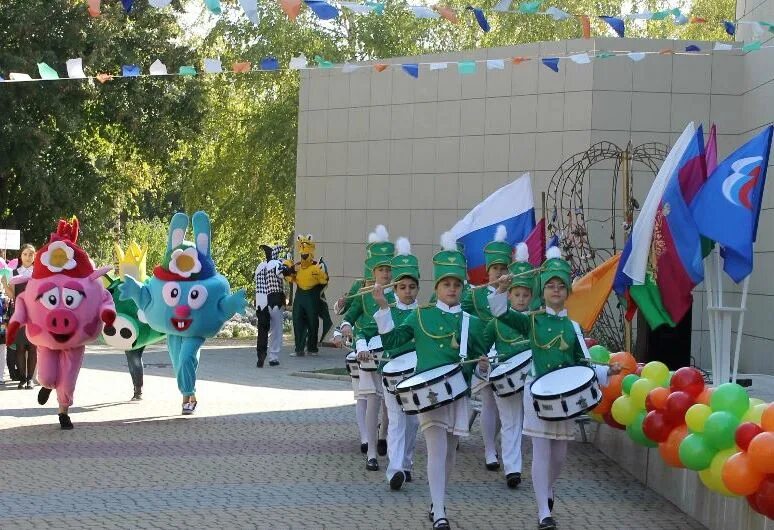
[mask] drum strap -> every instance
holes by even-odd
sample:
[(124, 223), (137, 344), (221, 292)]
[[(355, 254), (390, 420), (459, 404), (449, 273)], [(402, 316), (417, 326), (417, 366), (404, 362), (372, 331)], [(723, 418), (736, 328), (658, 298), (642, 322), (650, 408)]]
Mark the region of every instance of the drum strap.
[(580, 327), (578, 323), (574, 321), (571, 321), (576, 333), (579, 342), (584, 355), (588, 359), (592, 358), (591, 357)]
[(461, 333), (460, 350), (459, 354), (460, 358), (464, 360), (467, 359), (468, 340), (470, 316), (467, 312), (463, 312), (462, 318)]

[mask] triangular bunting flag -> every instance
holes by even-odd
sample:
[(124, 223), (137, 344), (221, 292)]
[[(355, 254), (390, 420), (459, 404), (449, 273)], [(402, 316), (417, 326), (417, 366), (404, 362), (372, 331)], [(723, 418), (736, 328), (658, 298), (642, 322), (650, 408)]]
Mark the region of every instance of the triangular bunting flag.
[(45, 63), (38, 63), (38, 67), (39, 73), (42, 79), (48, 79), (46, 80), (55, 79), (59, 79), (59, 75), (55, 70)]
[(416, 63), (409, 63), (407, 64), (402, 64), (402, 69), (410, 76), (414, 78), (418, 78), (419, 74), (419, 65)]
[(486, 61), (487, 69), (490, 70), (504, 70), (504, 60), (502, 59), (491, 59)]
[(86, 76), (83, 69), (83, 58), (74, 58), (66, 61), (66, 66), (69, 78), (85, 78)]
[(122, 77), (135, 77), (139, 76), (141, 71), (139, 65), (122, 65)]
[(306, 68), (308, 65), (308, 61), (305, 55), (302, 53), (296, 57), (292, 57), (289, 64), (289, 68), (292, 70), (298, 70)]
[(306, 4), (314, 12), (316, 16), (322, 20), (329, 20), (337, 18), (339, 14), (338, 8), (322, 0), (305, 0)]
[(610, 16), (600, 16), (599, 18), (606, 22), (616, 33), (619, 37), (623, 38), (625, 34), (625, 25), (623, 20), (619, 18)]
[(279, 68), (279, 64), (278, 60), (274, 57), (264, 57), (260, 62), (260, 69), (266, 71), (277, 71)]
[(559, 58), (555, 58), (548, 57), (550, 58), (545, 58), (541, 59), (542, 63), (547, 67), (555, 72), (559, 73)]
[(462, 61), (457, 64), (458, 68), (458, 73), (461, 75), (470, 75), (476, 73), (476, 65), (475, 61)]
[(167, 75), (167, 66), (158, 59), (151, 64), (149, 71), (150, 75)]
[(477, 21), (479, 25), (484, 32), (490, 32), (490, 26), (488, 22), (482, 9), (473, 7), (468, 5), (466, 9), (471, 10), (474, 14)]

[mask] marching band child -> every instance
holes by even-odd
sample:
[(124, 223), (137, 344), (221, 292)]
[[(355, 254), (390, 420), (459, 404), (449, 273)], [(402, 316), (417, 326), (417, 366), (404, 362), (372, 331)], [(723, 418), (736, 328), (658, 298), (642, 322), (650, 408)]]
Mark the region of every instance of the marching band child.
[[(465, 256), (457, 250), (453, 235), (447, 232), (441, 238), (442, 250), (434, 255), (433, 264), (437, 302), (433, 305), (423, 306), (410, 313), (402, 323), (396, 326), (382, 287), (377, 285), (372, 296), (381, 309), (374, 315), (384, 345), (388, 347), (396, 347), (413, 339), (416, 346), (417, 358), (416, 375), (431, 369), (460, 362), (460, 358), (480, 356), (478, 365), (481, 370), (488, 370), (488, 363), (483, 342), (483, 322), (476, 317), (463, 312), (459, 302), (466, 273)], [(469, 398), (464, 396), (448, 404), (419, 414), (420, 427), (427, 443), (427, 472), (432, 502), (429, 515), (435, 529), (449, 529), (450, 525), (445, 513), (445, 491), (455, 464), (458, 437), (468, 435)], [(462, 370), (469, 384), (473, 365), (465, 363)]]
[[(387, 445), (388, 460), (387, 479), (392, 490), (399, 490), (405, 481), (410, 482), (414, 451), (419, 423), (417, 415), (406, 415), (397, 399), (389, 393), (385, 385), (383, 389), (388, 418)], [(411, 253), (410, 241), (406, 238), (399, 238), (396, 242), (396, 254), (392, 261), (392, 271), (397, 301), (391, 307), (392, 320), (399, 325), (417, 308), (418, 281), (420, 276), (418, 259)], [(414, 340), (411, 340), (397, 348), (385, 348), (386, 355), (390, 360), (415, 350)]]
[[(481, 430), (483, 436), (486, 468), (491, 471), (495, 471), (500, 468), (495, 442), (497, 431), (498, 412), (493, 391), (489, 384), (480, 384), (478, 392), (481, 403)], [(484, 248), (485, 261), (489, 282), (494, 282), (507, 272), (513, 251), (510, 245), (506, 240), (507, 234), (505, 226), (498, 225), (493, 242), (489, 242)], [(487, 322), (493, 319), (488, 303), (487, 296), (495, 291), (495, 287), (491, 285), (474, 287), (467, 291), (462, 299), (462, 307), (464, 311), (476, 316), (483, 321)]]
[[(497, 292), (489, 296), (489, 303), (493, 315), (514, 330), (529, 338), (533, 356), (533, 376), (537, 378), (553, 370), (575, 365), (586, 364), (587, 355), (579, 326), (568, 317), (565, 304), (571, 289), (570, 265), (562, 258), (558, 248), (552, 247), (547, 252), (545, 261), (539, 270), (540, 287), (545, 301), (545, 310), (525, 314), (507, 307), (508, 301), (506, 293), (511, 285), (511, 275), (502, 275)], [(532, 438), (533, 453), (532, 470), (533, 487), (538, 507), (539, 530), (549, 530), (557, 528), (551, 514), (554, 503), (554, 485), (559, 476), (566, 457), (567, 442), (574, 439), (574, 420), (550, 421), (541, 420), (534, 409), (530, 388), (532, 378), (526, 381), (524, 389), (524, 432)], [(601, 384), (605, 385), (608, 376), (619, 372), (621, 367), (614, 363), (606, 371), (599, 367), (594, 368)]]
[[(359, 363), (371, 361), (384, 351), (373, 316), (378, 308), (371, 292), (365, 292), (355, 297), (340, 326), (341, 334), (346, 337), (353, 337), (352, 323), (357, 323), (358, 333), (354, 338)], [(366, 397), (366, 415), (367, 453), (366, 470), (375, 471), (379, 469), (377, 457), (377, 444), (379, 413), (382, 407), (382, 385), (378, 371), (364, 371), (361, 366), (359, 373), (359, 394)], [(366, 263), (373, 274), (375, 284), (384, 286), (392, 282), (391, 261), (394, 254), (394, 245), (388, 240), (389, 236), (384, 225), (379, 225), (374, 232), (369, 235)], [(395, 301), (394, 292), (389, 288), (390, 304)], [(383, 447), (385, 453), (387, 447)]]
[[(495, 393), (494, 398), (502, 427), (501, 432), (501, 451), (507, 486), (516, 489), (521, 482), (522, 460), (521, 446), (523, 417), (522, 400), (523, 392), (517, 392), (508, 396), (501, 397)], [(528, 311), (532, 297), (533, 278), (523, 275), (533, 269), (528, 260), (527, 244), (519, 243), (516, 250), (516, 260), (507, 268), (514, 277), (511, 281), (508, 293), (511, 308), (520, 312)], [(493, 344), (496, 350), (498, 362), (503, 362), (529, 349), (529, 339), (525, 336), (504, 324), (499, 320), (494, 318), (488, 322), (484, 332), (486, 345)]]

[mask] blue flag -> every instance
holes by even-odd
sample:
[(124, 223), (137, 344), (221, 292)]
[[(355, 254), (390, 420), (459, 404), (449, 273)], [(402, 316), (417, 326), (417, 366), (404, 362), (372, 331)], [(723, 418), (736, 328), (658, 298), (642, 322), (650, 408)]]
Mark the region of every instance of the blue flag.
[(625, 23), (621, 18), (609, 16), (600, 16), (599, 18), (606, 22), (616, 32), (619, 37), (623, 38), (625, 35)]
[(719, 243), (723, 249), (725, 271), (737, 284), (752, 272), (753, 266), (753, 243), (756, 239), (757, 229), (774, 126), (769, 126), (764, 131), (742, 146), (720, 163), (696, 196), (691, 208), (696, 224), (701, 234)]

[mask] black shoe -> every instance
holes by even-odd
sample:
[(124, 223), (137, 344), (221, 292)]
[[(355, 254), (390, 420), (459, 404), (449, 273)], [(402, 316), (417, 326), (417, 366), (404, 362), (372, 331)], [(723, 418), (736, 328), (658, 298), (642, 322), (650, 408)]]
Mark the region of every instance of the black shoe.
[(450, 530), (450, 525), (448, 519), (444, 518), (440, 518), (434, 522), (432, 528), (435, 529), (441, 529)]
[(310, 354), (315, 354), (319, 353), (319, 350), (315, 348), (316, 349), (309, 349), (308, 352)]
[(548, 506), (550, 511), (553, 511), (554, 501), (554, 499), (553, 498), (549, 498), (548, 501)]
[(404, 472), (398, 470), (389, 481), (390, 489), (395, 491), (400, 490), (403, 484), (406, 479)]
[(538, 530), (555, 530), (556, 528), (556, 523), (552, 517), (546, 517), (539, 523)]
[(262, 360), (258, 360), (256, 366), (258, 368), (263, 368), (264, 366), (264, 362)]
[(41, 387), (39, 391), (38, 397), (37, 399), (39, 404), (44, 406), (47, 402), (52, 391), (53, 390), (45, 387)]
[(269, 365), (273, 367), (275, 366), (279, 366), (280, 364), (281, 363), (277, 360), (271, 360), (270, 362), (269, 360)]
[(366, 442), (364, 442), (360, 444), (360, 450), (362, 454), (367, 454), (368, 448), (368, 443)]
[(62, 430), (71, 430), (73, 429), (73, 425), (68, 414), (64, 413), (59, 413), (58, 417), (59, 417), (60, 426)]
[(521, 482), (521, 473), (515, 472), (517, 473), (511, 473), (506, 476), (507, 486), (512, 489), (517, 488)]
[(486, 469), (490, 471), (496, 471), (500, 468), (500, 464), (498, 460), (494, 462), (487, 462), (486, 465)]
[(25, 384), (25, 380), (20, 380), (20, 381), (17, 386), (17, 389), (24, 389)]
[(372, 459), (368, 459), (366, 465), (366, 469), (370, 471), (378, 471), (379, 467), (378, 462), (376, 458), (370, 458)]
[(387, 441), (384, 439), (379, 439), (377, 443), (377, 454), (380, 456), (385, 456), (387, 453)]
[(406, 471), (404, 472), (405, 476), (405, 481), (408, 482), (412, 482), (412, 476), (410, 471)]
[(131, 397), (131, 401), (137, 401), (142, 400), (142, 387), (135, 386), (134, 389), (134, 393), (132, 399)]

